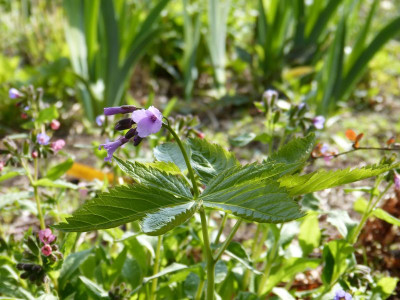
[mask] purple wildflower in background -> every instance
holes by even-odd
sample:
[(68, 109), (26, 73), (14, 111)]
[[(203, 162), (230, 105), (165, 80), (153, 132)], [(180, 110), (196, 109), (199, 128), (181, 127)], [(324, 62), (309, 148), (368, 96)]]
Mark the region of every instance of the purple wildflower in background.
[(37, 142), (41, 145), (45, 145), (49, 144), (50, 139), (49, 135), (48, 137), (45, 133), (39, 133), (36, 138), (37, 138)]
[(143, 138), (148, 136), (151, 134), (157, 133), (162, 127), (162, 120), (163, 116), (159, 110), (153, 106), (150, 106), (147, 110), (145, 109), (137, 110), (132, 113), (132, 119), (137, 125), (137, 132), (139, 137)]
[(320, 116), (316, 116), (316, 117), (312, 119), (312, 122), (316, 129), (320, 129), (319, 130), (324, 128), (325, 118), (326, 117)]
[(102, 146), (107, 152), (107, 157), (103, 160), (110, 162), (111, 162), (113, 154), (119, 147), (123, 145), (129, 141), (130, 140), (124, 137), (121, 137), (116, 140), (117, 141), (106, 143), (107, 144), (102, 144), (99, 146), (99, 150), (100, 150)]
[(395, 189), (396, 191), (400, 191), (400, 175), (396, 172), (394, 172), (394, 179)]
[(352, 296), (348, 293), (346, 293), (346, 292), (342, 290), (338, 290), (338, 292), (337, 290), (335, 296), (333, 300), (352, 300)]
[(104, 115), (106, 116), (118, 114), (122, 114), (134, 112), (134, 111), (138, 109), (134, 106), (130, 105), (122, 105), (124, 106), (112, 107), (108, 107), (104, 108)]
[(40, 230), (39, 233), (39, 238), (41, 242), (45, 244), (49, 244), (53, 242), (56, 238), (52, 233), (51, 229), (47, 228), (43, 230)]
[(20, 91), (14, 88), (11, 88), (9, 91), (9, 98), (12, 99), (16, 99), (22, 97), (23, 95)]
[(104, 115), (100, 115), (96, 117), (96, 123), (98, 126), (102, 126), (105, 120), (105, 116)]
[(270, 89), (266, 90), (263, 94), (263, 97), (269, 102), (273, 99), (277, 99), (278, 97), (278, 92), (274, 90)]

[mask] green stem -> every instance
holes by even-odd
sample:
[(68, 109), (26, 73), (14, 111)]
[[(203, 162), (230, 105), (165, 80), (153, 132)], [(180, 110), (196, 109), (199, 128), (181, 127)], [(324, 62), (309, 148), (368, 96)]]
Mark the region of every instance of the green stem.
[(224, 214), (224, 215), (219, 228), (217, 235), (215, 239), (214, 244), (218, 244), (224, 228), (227, 220), (228, 215), (225, 211)]
[(40, 222), (40, 226), (42, 230), (46, 228), (41, 208), (40, 199), (37, 186), (36, 187), (36, 183), (38, 176), (38, 167), (37, 158), (34, 159), (34, 177), (32, 177), (32, 176), (25, 160), (21, 158), (21, 164), (25, 171), (30, 183), (34, 190), (34, 197), (36, 202), (38, 214), (38, 217)]
[[(261, 225), (259, 222), (257, 225), (256, 233), (255, 231), (253, 242), (251, 249), (251, 256), (252, 262), (255, 262), (256, 256), (256, 251), (258, 243), (258, 240), (261, 229)], [(251, 271), (248, 269), (246, 269), (243, 280), (243, 289), (246, 289), (248, 286), (250, 281)]]
[(204, 285), (205, 281), (204, 278), (201, 278), (199, 283), (197, 291), (195, 296), (195, 300), (200, 300), (202, 295)]
[(213, 300), (214, 298), (214, 280), (215, 266), (216, 262), (213, 258), (209, 240), (208, 232), (206, 215), (203, 207), (200, 207), (199, 214), (200, 214), (204, 244), (205, 255), (207, 267), (207, 282), (206, 299), (209, 300)]
[(218, 251), (214, 258), (214, 261), (217, 262), (220, 258), (225, 250), (226, 250), (233, 238), (235, 234), (239, 228), (243, 220), (239, 219), (234, 226), (231, 231), (229, 235), (225, 241), (222, 246)]
[(273, 263), (279, 246), (279, 243), (280, 233), (283, 226), (281, 225), (279, 229), (279, 233), (277, 237), (274, 240), (273, 246), (271, 249), (267, 258), (267, 260), (263, 274), (263, 275), (259, 284), (258, 289), (258, 296), (261, 297), (264, 292), (264, 288), (268, 280), (269, 275), (272, 268)]
[(194, 199), (197, 199), (199, 195), (199, 192), (196, 180), (194, 174), (194, 172), (190, 163), (190, 160), (184, 147), (179, 137), (169, 124), (168, 119), (167, 120), (167, 124), (163, 123), (163, 126), (172, 134), (176, 141), (180, 149), (185, 161), (192, 184), (194, 195)]
[[(162, 240), (162, 235), (158, 236), (157, 248), (156, 249), (154, 266), (153, 275), (156, 275), (159, 271), (160, 263), (160, 259)], [(151, 288), (150, 295), (149, 299), (152, 300), (156, 299), (156, 293), (155, 295), (157, 288), (157, 282), (158, 282), (157, 278), (154, 278), (152, 282), (152, 286)]]

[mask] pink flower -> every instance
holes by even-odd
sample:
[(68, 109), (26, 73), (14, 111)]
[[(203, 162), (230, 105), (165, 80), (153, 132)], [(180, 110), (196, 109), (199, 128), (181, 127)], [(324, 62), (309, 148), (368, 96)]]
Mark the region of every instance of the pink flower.
[(31, 155), (33, 159), (34, 158), (37, 158), (39, 156), (37, 151), (32, 151)]
[(51, 244), (56, 238), (52, 233), (51, 229), (47, 228), (43, 230), (40, 230), (39, 233), (39, 238), (42, 243), (47, 244)]
[(2, 171), (5, 165), (6, 164), (2, 161), (0, 161), (0, 173)]
[(132, 118), (135, 123), (137, 123), (137, 128), (138, 136), (142, 138), (149, 136), (151, 134), (157, 133), (162, 127), (162, 120), (163, 116), (159, 110), (153, 106), (150, 106), (147, 110), (145, 109), (137, 110), (132, 113)]
[(50, 126), (52, 130), (58, 130), (60, 127), (60, 123), (59, 121), (54, 119), (54, 120), (51, 121)]
[(395, 189), (396, 191), (400, 191), (400, 175), (396, 172), (394, 172), (394, 179)]
[(56, 141), (51, 144), (51, 147), (53, 151), (57, 152), (62, 149), (65, 145), (65, 141), (62, 139), (60, 139)]
[(42, 254), (46, 256), (48, 256), (52, 254), (52, 248), (49, 244), (45, 244), (47, 245), (44, 245), (41, 249)]

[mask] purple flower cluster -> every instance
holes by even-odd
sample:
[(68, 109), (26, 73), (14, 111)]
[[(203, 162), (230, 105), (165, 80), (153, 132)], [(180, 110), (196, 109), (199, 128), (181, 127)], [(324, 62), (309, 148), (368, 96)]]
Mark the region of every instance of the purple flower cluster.
[(338, 292), (337, 290), (335, 296), (333, 300), (352, 300), (352, 298), (351, 294), (347, 293), (346, 292), (342, 290), (338, 290)]
[[(120, 137), (115, 141), (99, 145), (99, 150), (103, 147), (107, 152), (107, 156), (104, 160), (111, 162), (113, 154), (117, 149), (132, 139), (134, 146), (139, 145), (143, 138), (158, 132), (162, 126), (162, 120), (163, 116), (159, 110), (153, 106), (152, 106), (147, 109), (138, 109), (134, 106), (122, 106), (118, 107), (112, 107), (104, 108), (104, 115), (107, 116), (117, 114), (122, 114), (132, 112), (131, 118), (126, 118), (117, 122), (115, 126), (115, 130), (120, 131), (129, 129), (125, 135)], [(136, 124), (135, 128), (131, 127)]]

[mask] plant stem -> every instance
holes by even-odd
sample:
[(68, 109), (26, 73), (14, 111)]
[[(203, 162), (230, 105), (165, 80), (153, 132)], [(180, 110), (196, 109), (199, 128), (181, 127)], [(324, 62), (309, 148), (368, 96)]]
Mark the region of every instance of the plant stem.
[(206, 299), (209, 300), (213, 300), (214, 298), (214, 279), (215, 267), (216, 261), (214, 260), (210, 245), (207, 224), (206, 215), (203, 207), (200, 207), (199, 214), (200, 214), (204, 244), (205, 255), (207, 267), (207, 282)]
[(321, 156), (313, 157), (313, 159), (326, 158), (334, 158), (347, 154), (360, 150), (371, 150), (390, 151), (400, 151), (400, 149), (396, 148), (382, 147), (357, 147), (359, 148), (354, 148), (354, 149), (343, 152), (337, 154), (327, 155), (326, 156), (322, 155)]
[(225, 250), (226, 250), (233, 238), (235, 234), (239, 228), (242, 222), (242, 219), (239, 219), (234, 226), (231, 231), (229, 235), (225, 241), (222, 246), (218, 251), (214, 258), (214, 261), (217, 262), (220, 258)]
[[(154, 265), (153, 275), (156, 275), (159, 271), (160, 263), (160, 259), (162, 240), (162, 235), (158, 236), (157, 248), (156, 249)], [(151, 288), (150, 295), (149, 299), (152, 300), (156, 299), (156, 295), (155, 295), (157, 288), (157, 282), (158, 282), (157, 278), (154, 278), (152, 282), (152, 286)]]
[(275, 237), (273, 245), (270, 252), (268, 254), (267, 260), (263, 274), (263, 275), (259, 284), (258, 289), (258, 296), (261, 297), (264, 292), (264, 288), (268, 280), (269, 275), (272, 268), (273, 262), (275, 258), (277, 250), (278, 250), (279, 244), (280, 233), (283, 226), (282, 224), (279, 228), (279, 232), (278, 236)]
[(40, 222), (40, 226), (42, 230), (45, 229), (45, 224), (41, 208), (40, 199), (37, 186), (36, 187), (36, 182), (38, 178), (38, 165), (37, 158), (34, 159), (34, 177), (32, 177), (32, 176), (26, 162), (22, 157), (21, 159), (21, 164), (25, 171), (30, 183), (34, 190), (34, 197), (36, 202), (38, 214), (38, 217)]
[(190, 160), (184, 147), (179, 137), (170, 125), (168, 119), (165, 120), (167, 120), (167, 124), (163, 123), (163, 126), (172, 134), (176, 141), (180, 149), (185, 161), (192, 184), (194, 195), (194, 199), (197, 199), (199, 195), (199, 192), (196, 180), (194, 174), (194, 172), (190, 163)]
[(204, 278), (201, 278), (199, 283), (197, 291), (195, 296), (195, 300), (200, 300), (202, 295), (204, 284), (205, 283)]
[(214, 244), (218, 244), (224, 228), (227, 220), (228, 215), (225, 211), (224, 214), (224, 215), (216, 237), (214, 243)]
[[(256, 262), (254, 261), (259, 257), (255, 256), (258, 251), (255, 250), (262, 246), (263, 241), (262, 238), (260, 242), (258, 242), (259, 236), (261, 229), (261, 223), (258, 223), (257, 226), (256, 233), (255, 231), (253, 242), (251, 249), (251, 256), (252, 262)], [(248, 269), (246, 269), (243, 280), (243, 289), (246, 289), (248, 286), (250, 281), (251, 271)]]

